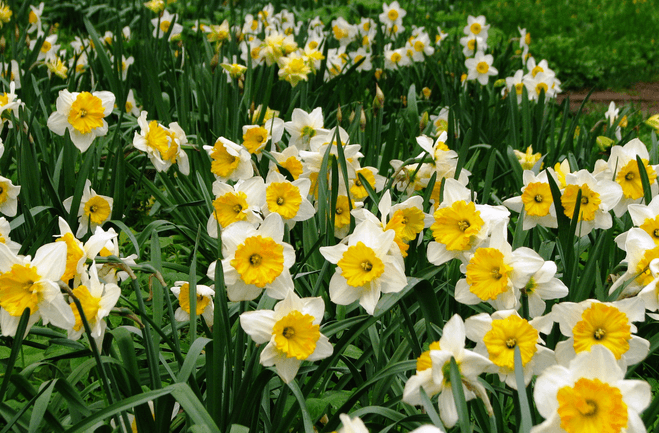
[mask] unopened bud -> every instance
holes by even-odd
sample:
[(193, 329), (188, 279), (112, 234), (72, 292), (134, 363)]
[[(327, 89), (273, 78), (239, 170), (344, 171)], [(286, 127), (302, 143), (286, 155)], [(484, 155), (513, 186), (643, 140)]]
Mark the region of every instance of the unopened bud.
[(373, 108), (377, 110), (383, 107), (385, 99), (384, 95), (382, 91), (376, 83), (376, 94), (373, 103)]
[(644, 123), (645, 123), (649, 126), (659, 131), (659, 114), (656, 114), (647, 119)]
[(365, 113), (362, 106), (362, 108), (360, 111), (360, 129), (363, 133), (365, 130), (367, 121)]
[(619, 122), (619, 126), (623, 128), (627, 127), (628, 125), (628, 119), (626, 115), (624, 116), (623, 116)]
[(426, 87), (425, 86), (422, 90), (423, 97), (426, 99), (429, 99), (432, 93), (430, 88)]
[(499, 79), (495, 81), (493, 86), (496, 88), (504, 86), (506, 83), (505, 79)]
[(211, 67), (211, 71), (213, 71), (214, 72), (217, 67), (219, 63), (219, 56), (220, 55), (216, 54), (212, 57), (210, 65)]
[(342, 112), (340, 104), (338, 104), (337, 115), (336, 113), (337, 118), (337, 122), (340, 124), (342, 121)]
[(383, 73), (383, 70), (379, 68), (377, 68), (374, 74), (377, 81), (379, 81)]
[(354, 110), (352, 110), (350, 115), (349, 118), (349, 122), (351, 125), (355, 117), (355, 113), (356, 114)]
[(425, 129), (429, 122), (429, 114), (426, 110), (422, 115), (420, 119), (419, 125), (420, 131), (426, 130)]
[(599, 149), (603, 152), (611, 146), (614, 142), (615, 141), (605, 136), (598, 136), (596, 139), (596, 143)]

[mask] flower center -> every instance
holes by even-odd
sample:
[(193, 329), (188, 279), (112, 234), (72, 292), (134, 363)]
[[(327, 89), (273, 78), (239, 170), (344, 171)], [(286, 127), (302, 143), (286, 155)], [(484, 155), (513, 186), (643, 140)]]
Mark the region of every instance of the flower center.
[(92, 197), (85, 203), (84, 210), (84, 215), (90, 219), (91, 223), (98, 225), (102, 223), (107, 220), (110, 216), (111, 212), (111, 208), (110, 204), (107, 200), (100, 196), (97, 195)]
[(299, 360), (307, 359), (315, 351), (317, 342), (320, 337), (319, 325), (313, 323), (315, 317), (294, 310), (276, 322), (272, 331), (276, 348), (288, 358), (295, 358)]
[(94, 128), (103, 127), (104, 110), (101, 99), (88, 92), (81, 92), (72, 103), (68, 118), (68, 121), (75, 130), (82, 134), (90, 133)]
[(591, 190), (587, 184), (579, 185), (570, 184), (572, 185), (567, 185), (561, 199), (564, 208), (564, 212), (567, 217), (571, 219), (573, 218), (574, 211), (576, 204), (576, 199), (579, 189), (582, 193), (579, 220), (590, 221), (594, 220), (596, 211), (599, 210), (599, 206), (601, 202), (600, 194)]
[(37, 269), (29, 264), (24, 265), (14, 264), (9, 271), (0, 275), (0, 306), (10, 315), (15, 317), (20, 316), (26, 308), (30, 308), (31, 315), (38, 310), (38, 304), (41, 299), (41, 285), (34, 283), (42, 279), (37, 273)]
[[(98, 311), (100, 307), (101, 298), (92, 296), (87, 287), (82, 285), (73, 290), (73, 293), (78, 299), (80, 303), (85, 317), (90, 326), (92, 326), (96, 323)], [(73, 301), (70, 305), (73, 312), (75, 319), (74, 331), (79, 331), (83, 325), (80, 312)]]
[(628, 412), (627, 405), (623, 400), (621, 391), (617, 388), (602, 382), (598, 379), (591, 379), (581, 378), (572, 386), (564, 386), (558, 390), (557, 395), (559, 406), (557, 410), (561, 420), (560, 427), (568, 433), (618, 433), (628, 426)]
[(582, 320), (577, 323), (573, 329), (574, 342), (573, 344), (576, 354), (585, 351), (589, 351), (592, 346), (596, 344), (601, 344), (608, 348), (615, 355), (616, 359), (620, 359), (623, 354), (629, 350), (629, 341), (631, 337), (629, 321), (625, 313), (612, 306), (605, 305), (601, 303), (593, 303), (590, 308), (586, 309), (582, 314)]
[(522, 366), (526, 365), (533, 357), (537, 350), (538, 332), (528, 321), (516, 315), (511, 315), (506, 318), (493, 320), (491, 330), (486, 333), (483, 339), (487, 349), (490, 360), (496, 365), (513, 370), (514, 368), (514, 352), (515, 347), (519, 347), (522, 358)]
[(225, 228), (229, 225), (237, 221), (245, 220), (247, 217), (247, 213), (242, 211), (249, 208), (246, 200), (247, 196), (244, 192), (236, 192), (238, 193), (229, 192), (215, 199), (213, 203), (214, 210), (214, 216), (222, 227)]
[(475, 35), (477, 35), (481, 32), (482, 28), (480, 24), (476, 22), (470, 26), (470, 28), (471, 32)]
[(478, 63), (476, 68), (478, 72), (478, 73), (483, 74), (487, 73), (489, 69), (489, 65), (486, 62), (482, 61)]
[(431, 230), (436, 241), (446, 245), (447, 250), (452, 251), (458, 250), (463, 251), (469, 249), (472, 237), (478, 234), (485, 223), (480, 216), (480, 211), (477, 211), (473, 202), (457, 201), (452, 206), (439, 209), (434, 213), (435, 223), (431, 226)]
[(478, 248), (466, 268), (466, 281), (469, 285), (470, 291), (484, 301), (496, 299), (500, 294), (508, 290), (508, 273), (514, 269), (504, 263), (504, 254), (495, 248)]

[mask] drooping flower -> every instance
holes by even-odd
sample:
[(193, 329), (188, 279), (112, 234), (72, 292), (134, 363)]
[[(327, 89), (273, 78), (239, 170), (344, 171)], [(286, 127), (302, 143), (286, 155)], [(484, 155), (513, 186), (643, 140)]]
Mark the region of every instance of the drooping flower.
[(50, 130), (62, 137), (67, 129), (72, 142), (81, 152), (85, 152), (96, 137), (105, 136), (108, 130), (108, 125), (105, 119), (112, 111), (115, 101), (115, 95), (108, 91), (91, 92), (70, 92), (65, 89), (60, 91), (57, 101), (57, 110), (50, 115), (47, 124)]
[[(89, 276), (86, 271), (82, 273), (81, 284), (72, 290), (74, 296), (79, 300), (85, 317), (91, 329), (91, 337), (95, 339), (97, 346), (101, 347), (105, 330), (107, 326), (104, 318), (108, 316), (116, 304), (121, 294), (121, 290), (115, 283), (104, 284), (99, 280), (95, 263), (90, 266)], [(85, 331), (80, 312), (73, 301), (69, 304), (75, 318), (75, 323), (68, 331), (68, 338), (72, 340), (77, 340)]]
[(615, 361), (614, 355), (606, 348), (598, 345), (589, 352), (580, 353), (566, 366), (558, 365), (547, 368), (537, 380), (534, 389), (534, 399), (538, 410), (545, 419), (543, 423), (532, 428), (531, 433), (565, 432), (572, 433), (620, 432), (639, 433), (647, 431), (639, 415), (650, 403), (651, 397), (650, 384), (639, 380), (624, 380), (625, 370), (620, 368)]
[(281, 379), (286, 383), (291, 382), (295, 377), (302, 361), (315, 361), (326, 358), (332, 354), (333, 348), (327, 337), (320, 333), (320, 325), (324, 312), (324, 303), (321, 297), (311, 298), (300, 298), (291, 290), (282, 301), (276, 304), (273, 310), (259, 310), (247, 312), (240, 315), (240, 324), (244, 331), (258, 344), (267, 344), (261, 353), (260, 358), (261, 364), (267, 367), (274, 365)]

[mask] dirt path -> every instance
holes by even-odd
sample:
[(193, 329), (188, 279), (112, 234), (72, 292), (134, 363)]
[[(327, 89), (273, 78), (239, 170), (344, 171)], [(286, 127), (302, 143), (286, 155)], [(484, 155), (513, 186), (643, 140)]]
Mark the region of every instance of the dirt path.
[[(585, 106), (586, 111), (595, 104), (600, 104), (608, 106), (612, 100), (618, 106), (628, 103), (632, 103), (634, 107), (649, 115), (659, 114), (659, 82), (651, 83), (637, 83), (633, 88), (626, 91), (618, 92), (607, 90), (593, 92)], [(557, 97), (560, 104), (569, 94), (570, 100), (570, 107), (572, 111), (577, 111), (588, 93), (588, 89), (578, 91), (567, 91)]]

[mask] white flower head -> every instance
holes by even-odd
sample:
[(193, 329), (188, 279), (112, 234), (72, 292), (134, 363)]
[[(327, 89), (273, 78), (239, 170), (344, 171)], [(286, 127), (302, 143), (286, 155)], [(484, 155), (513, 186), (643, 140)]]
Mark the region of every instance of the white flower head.
[[(202, 316), (209, 327), (213, 326), (214, 316), (214, 307), (213, 298), (216, 292), (211, 288), (207, 286), (198, 284), (196, 287), (196, 307), (195, 311), (197, 316)], [(190, 320), (191, 303), (190, 302), (190, 283), (183, 281), (177, 281), (171, 289), (172, 293), (179, 299), (179, 307), (175, 313), (175, 320), (182, 322)]]
[[(111, 218), (113, 201), (113, 198), (97, 194), (91, 187), (91, 181), (87, 179), (84, 186), (79, 208), (77, 212), (79, 224), (78, 229), (76, 233), (76, 237), (81, 238), (89, 231), (93, 231)], [(68, 212), (72, 212), (71, 208), (73, 197), (69, 197), (62, 202), (63, 206)]]
[(105, 136), (108, 130), (108, 125), (105, 119), (112, 111), (115, 101), (115, 95), (108, 91), (91, 92), (70, 92), (65, 89), (60, 91), (56, 104), (58, 109), (49, 116), (47, 124), (50, 130), (62, 137), (67, 129), (73, 144), (82, 152), (86, 151), (96, 137)]

